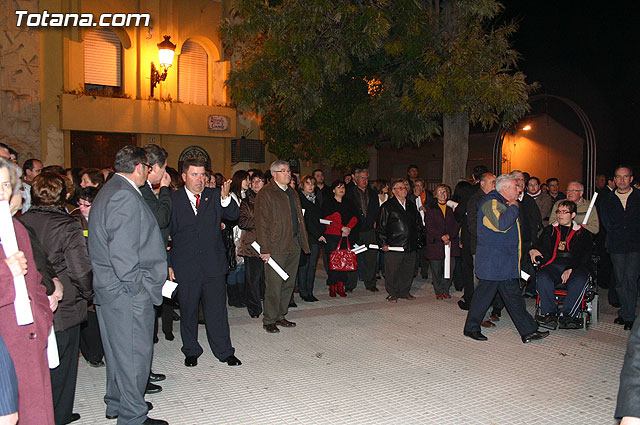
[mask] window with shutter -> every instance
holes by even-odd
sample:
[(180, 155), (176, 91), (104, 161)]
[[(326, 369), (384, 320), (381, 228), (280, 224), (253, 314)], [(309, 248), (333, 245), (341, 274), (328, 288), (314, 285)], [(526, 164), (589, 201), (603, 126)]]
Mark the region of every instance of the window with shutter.
[(197, 43), (192, 41), (185, 41), (178, 59), (178, 99), (185, 103), (204, 105), (208, 105), (208, 56), (204, 48)]
[(85, 88), (88, 90), (103, 90), (108, 88), (114, 91), (119, 92), (122, 85), (122, 47), (119, 37), (112, 31), (105, 28), (96, 28), (86, 33), (83, 44), (84, 46), (84, 76)]

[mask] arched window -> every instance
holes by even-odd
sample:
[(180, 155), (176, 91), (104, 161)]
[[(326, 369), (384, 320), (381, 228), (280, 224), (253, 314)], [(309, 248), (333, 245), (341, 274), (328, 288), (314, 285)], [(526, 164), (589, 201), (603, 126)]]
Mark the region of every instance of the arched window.
[(203, 105), (208, 105), (208, 56), (204, 48), (196, 42), (188, 40), (184, 44), (178, 59), (178, 100), (187, 103)]
[(84, 45), (84, 74), (85, 90), (90, 91), (109, 91), (118, 93), (121, 92), (122, 82), (122, 47), (119, 37), (112, 31), (105, 28), (97, 28), (89, 31), (85, 34), (83, 45)]

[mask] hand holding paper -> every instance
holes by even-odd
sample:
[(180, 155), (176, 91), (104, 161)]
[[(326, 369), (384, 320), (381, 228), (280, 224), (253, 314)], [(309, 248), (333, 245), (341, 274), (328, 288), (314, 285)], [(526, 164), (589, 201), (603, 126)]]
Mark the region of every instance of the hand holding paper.
[[(269, 258), (267, 262), (268, 265), (275, 271), (276, 271), (281, 278), (286, 281), (289, 277), (289, 276), (273, 258)], [(260, 245), (256, 242), (258, 241), (254, 241), (251, 245), (260, 255)]]

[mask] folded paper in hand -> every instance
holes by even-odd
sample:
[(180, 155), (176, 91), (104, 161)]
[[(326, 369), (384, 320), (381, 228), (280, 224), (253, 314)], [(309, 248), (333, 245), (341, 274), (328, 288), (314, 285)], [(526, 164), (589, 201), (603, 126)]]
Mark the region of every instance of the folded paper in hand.
[(162, 288), (162, 296), (166, 298), (172, 298), (174, 292), (178, 285), (179, 284), (175, 282), (170, 280), (166, 280)]
[(330, 220), (323, 219), (319, 219), (319, 221), (321, 224), (330, 225), (332, 224), (332, 221)]

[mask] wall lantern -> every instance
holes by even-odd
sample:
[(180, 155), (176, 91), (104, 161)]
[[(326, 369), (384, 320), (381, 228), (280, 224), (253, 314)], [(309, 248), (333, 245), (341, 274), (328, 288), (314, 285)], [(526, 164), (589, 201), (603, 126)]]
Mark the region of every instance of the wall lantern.
[(151, 66), (151, 89), (150, 93), (152, 98), (154, 95), (154, 89), (158, 83), (165, 80), (167, 76), (167, 71), (170, 66), (172, 66), (176, 45), (170, 42), (170, 36), (164, 34), (164, 41), (157, 44), (159, 51), (159, 63), (163, 70), (162, 74), (159, 73), (152, 61)]
[(531, 130), (532, 128), (532, 126), (528, 124), (526, 125), (522, 128), (522, 130), (527, 131)]

